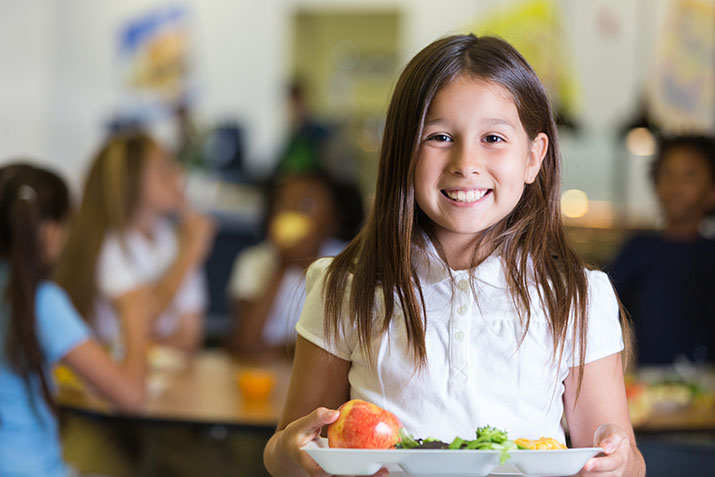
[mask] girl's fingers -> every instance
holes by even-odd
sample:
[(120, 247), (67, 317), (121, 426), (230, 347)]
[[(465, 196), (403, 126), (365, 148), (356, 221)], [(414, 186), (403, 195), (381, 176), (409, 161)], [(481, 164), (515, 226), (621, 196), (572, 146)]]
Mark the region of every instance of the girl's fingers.
[(324, 426), (333, 423), (339, 416), (338, 410), (330, 410), (321, 406), (308, 415), (295, 421), (291, 426), (295, 427), (299, 444), (301, 447), (317, 437)]
[(604, 472), (615, 471), (623, 465), (623, 460), (620, 455), (616, 454), (592, 458), (584, 465), (584, 470), (588, 472)]
[(592, 458), (585, 464), (584, 470), (588, 472), (614, 472), (624, 468), (627, 460), (630, 444), (627, 436), (621, 429), (616, 426), (602, 426), (596, 431), (595, 440), (595, 445), (604, 449), (605, 456), (601, 456)]
[(625, 432), (620, 427), (610, 424), (604, 424), (599, 426), (594, 434), (594, 446), (603, 448), (606, 454), (610, 454), (616, 451), (619, 447), (623, 440), (628, 440), (628, 437)]
[(339, 415), (338, 411), (322, 407), (316, 409), (311, 413), (294, 421), (285, 428), (282, 436), (283, 444), (289, 453), (293, 455), (293, 459), (310, 477), (329, 477), (315, 461), (305, 452), (299, 449), (318, 437), (323, 427), (335, 421)]
[[(332, 423), (339, 417), (339, 411), (320, 407), (308, 415), (298, 419), (285, 428), (285, 432), (292, 434), (291, 440), (294, 442), (298, 449), (318, 437), (323, 427)], [(298, 451), (297, 459), (299, 464), (308, 475), (312, 477), (330, 477), (306, 452)], [(388, 470), (382, 467), (373, 477), (385, 477), (390, 475)]]

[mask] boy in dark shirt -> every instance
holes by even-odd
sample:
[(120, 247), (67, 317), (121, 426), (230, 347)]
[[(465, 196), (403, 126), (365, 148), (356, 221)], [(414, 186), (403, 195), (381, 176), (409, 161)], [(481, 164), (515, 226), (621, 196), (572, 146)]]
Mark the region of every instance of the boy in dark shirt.
[(682, 136), (663, 141), (652, 167), (652, 178), (665, 221), (665, 229), (659, 234), (640, 235), (632, 238), (625, 245), (610, 269), (610, 274), (623, 303), (633, 318), (639, 364), (671, 364), (676, 356), (682, 355), (696, 362), (715, 362), (715, 241), (701, 236), (699, 228), (703, 219), (715, 209), (715, 140), (700, 136)]

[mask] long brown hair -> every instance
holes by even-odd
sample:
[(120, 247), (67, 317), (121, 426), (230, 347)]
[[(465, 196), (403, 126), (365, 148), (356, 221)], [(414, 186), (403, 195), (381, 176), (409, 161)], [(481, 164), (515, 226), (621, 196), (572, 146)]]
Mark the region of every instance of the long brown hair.
[(95, 156), (84, 184), (82, 200), (79, 209), (73, 219), (66, 247), (56, 269), (54, 278), (68, 293), (73, 303), (85, 320), (89, 321), (92, 317), (97, 293), (96, 272), (98, 256), (107, 233), (113, 230), (124, 232), (129, 225), (139, 205), (141, 184), (144, 170), (151, 150), (159, 145), (147, 135), (140, 132), (132, 132), (114, 136), (108, 139)]
[(40, 234), (42, 224), (48, 221), (63, 223), (67, 218), (70, 209), (68, 189), (62, 179), (53, 173), (27, 164), (16, 163), (0, 168), (0, 259), (7, 261), (9, 268), (8, 282), (2, 301), (9, 306), (9, 321), (6, 326), (5, 351), (7, 362), (22, 377), (29, 389), (32, 376), (38, 376), (42, 394), (50, 409), (54, 409), (45, 371), (45, 356), (40, 346), (36, 330), (35, 297), (39, 283), (46, 275), (50, 264), (46, 262)]
[[(545, 90), (534, 72), (522, 56), (509, 43), (494, 37), (479, 37), (469, 34), (451, 36), (435, 41), (420, 52), (408, 63), (397, 82), (388, 111), (380, 154), (375, 200), (371, 215), (361, 232), (329, 266), (324, 288), (326, 336), (337, 339), (339, 331), (339, 319), (345, 309), (357, 330), (359, 345), (370, 358), (369, 340), (376, 328), (385, 333), (393, 319), (396, 304), (402, 309), (409, 342), (417, 365), (424, 365), (427, 358), (425, 335), (427, 321), (419, 277), (412, 263), (413, 253), (421, 253), (422, 236), (432, 237), (431, 224), (414, 200), (414, 171), (424, 120), (433, 99), (440, 89), (460, 76), (496, 83), (510, 92), (530, 141), (543, 131), (549, 138), (548, 148), (536, 181), (526, 185), (519, 203), (504, 219), (481, 233), (479, 242), (490, 249), (475, 251), (471, 261), (472, 269), (498, 248), (506, 265), (506, 275), (512, 299), (520, 312), (525, 334), (529, 326), (531, 302), (528, 281), (534, 279), (551, 327), (555, 359), (561, 360), (568, 337), (569, 321), (572, 316), (574, 351), (577, 343), (580, 353), (579, 389), (584, 365), (587, 325), (587, 281), (584, 263), (568, 244), (562, 225), (559, 203), (561, 168), (555, 121)], [(378, 324), (373, 320), (377, 289), (382, 293), (384, 317)], [(347, 307), (342, 306), (350, 274), (352, 279)], [(430, 238), (444, 259), (439, 243)]]

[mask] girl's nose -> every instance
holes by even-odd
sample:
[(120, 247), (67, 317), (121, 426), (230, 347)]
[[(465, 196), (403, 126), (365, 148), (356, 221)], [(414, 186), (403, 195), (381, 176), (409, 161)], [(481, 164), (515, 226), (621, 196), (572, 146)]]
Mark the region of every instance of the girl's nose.
[(473, 174), (480, 174), (482, 167), (481, 160), (476, 152), (463, 145), (461, 146), (455, 147), (449, 164), (449, 169), (450, 173), (461, 176), (466, 177)]

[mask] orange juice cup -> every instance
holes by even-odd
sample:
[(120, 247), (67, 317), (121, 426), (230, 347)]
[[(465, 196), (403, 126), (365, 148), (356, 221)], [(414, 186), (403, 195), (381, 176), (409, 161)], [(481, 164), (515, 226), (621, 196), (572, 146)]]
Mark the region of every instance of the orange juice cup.
[(246, 401), (255, 402), (265, 401), (270, 395), (275, 385), (275, 376), (271, 371), (260, 369), (247, 369), (238, 372), (236, 379), (239, 390), (241, 394)]

